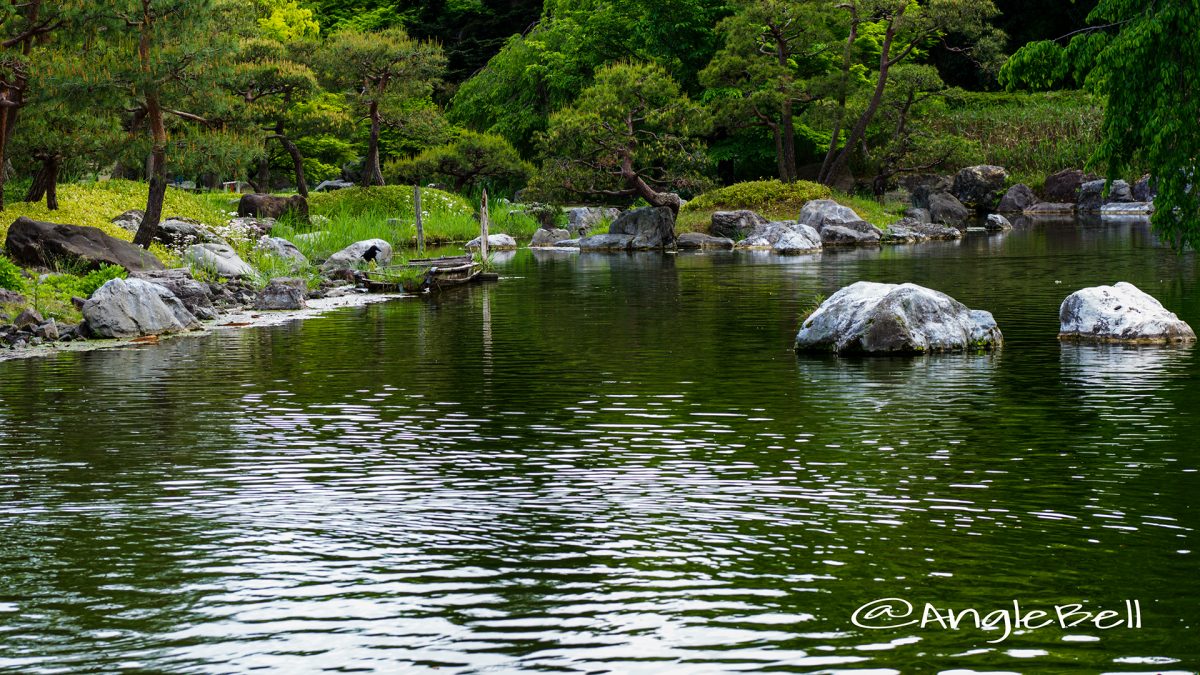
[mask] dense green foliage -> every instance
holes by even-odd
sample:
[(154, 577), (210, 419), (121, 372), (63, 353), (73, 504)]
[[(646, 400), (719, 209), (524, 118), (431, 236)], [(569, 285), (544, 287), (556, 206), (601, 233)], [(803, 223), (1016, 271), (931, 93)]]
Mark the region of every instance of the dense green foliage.
[(463, 130), (449, 143), (424, 150), (416, 156), (391, 163), (384, 169), (385, 178), (392, 182), (422, 184), (432, 181), (448, 183), (456, 193), (468, 188), (474, 189), (485, 185), (504, 188), (509, 194), (522, 186), (534, 172), (532, 164), (523, 160), (512, 145), (500, 136)]
[(543, 170), (532, 187), (538, 195), (563, 199), (571, 197), (643, 199), (656, 206), (668, 206), (677, 212), (680, 205), (677, 193), (692, 194), (705, 188), (708, 163), (701, 140), (709, 121), (703, 109), (688, 98), (664, 69), (651, 65), (620, 63), (599, 70), (594, 83), (582, 92), (575, 104), (554, 114), (542, 140)]
[[(1093, 1), (1046, 9), (1028, 0), (587, 0), (434, 2), (405, 0), (129, 0), (107, 3), (33, 1), (0, 9), (0, 95), (10, 102), (0, 114), (0, 153), (10, 161), (27, 200), (44, 200), (48, 210), (75, 208), (59, 196), (58, 182), (111, 176), (150, 180), (139, 244), (150, 242), (171, 183), (213, 187), (225, 180), (248, 180), (257, 191), (307, 191), (310, 183), (344, 178), (365, 185), (434, 183), (461, 194), (509, 196), (528, 186), (527, 196), (559, 203), (589, 201), (627, 205), (638, 200), (672, 206), (719, 185), (776, 178), (785, 183), (811, 178), (844, 191), (883, 196), (907, 174), (949, 171), (982, 161), (1007, 166), (1015, 179), (1036, 185), (1050, 172), (1085, 165), (1130, 179), (1151, 167), (1161, 174), (1164, 198), (1188, 208), (1158, 218), (1177, 241), (1193, 211), (1183, 190), (1190, 178), (1193, 141), (1188, 121), (1190, 51), (1166, 37), (1193, 29), (1191, 9), (1106, 0), (1092, 11), (1093, 30), (1081, 25)], [(948, 84), (1053, 91), (1045, 95), (968, 92)], [(1006, 41), (1002, 28), (1024, 46), (1001, 67)], [(1139, 64), (1164, 63), (1151, 77), (1134, 76)], [(370, 217), (397, 218), (388, 205)], [(465, 219), (449, 229), (467, 233)]]

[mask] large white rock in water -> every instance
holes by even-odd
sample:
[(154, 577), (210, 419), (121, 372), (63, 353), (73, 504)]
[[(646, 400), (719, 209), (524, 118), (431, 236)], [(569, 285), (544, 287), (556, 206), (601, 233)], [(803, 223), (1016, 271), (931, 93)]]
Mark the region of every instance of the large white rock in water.
[(1120, 282), (1112, 286), (1102, 286), (1083, 289), (1069, 296), (1060, 306), (1060, 339), (1105, 342), (1140, 343), (1172, 343), (1193, 341), (1197, 338), (1191, 327), (1167, 309), (1156, 299), (1129, 283)]
[(97, 290), (83, 305), (82, 314), (93, 336), (109, 338), (126, 338), (182, 332), (199, 326), (198, 319), (187, 310), (182, 302), (166, 288), (141, 279), (112, 279)]
[(840, 290), (823, 303), (804, 323), (796, 338), (795, 347), (797, 351), (831, 352), (841, 354), (914, 354), (948, 352), (974, 352), (998, 348), (1004, 339), (990, 312), (971, 309), (943, 293), (912, 284), (897, 285), (868, 282), (859, 282)]
[[(489, 251), (508, 250), (515, 250), (518, 246), (516, 240), (508, 234), (490, 234), (488, 238), (488, 245)], [(476, 237), (467, 243), (464, 247), (468, 250), (475, 250), (480, 248), (481, 242), (481, 237)]]
[(783, 255), (818, 251), (822, 249), (821, 235), (812, 227), (793, 221), (775, 221), (758, 225), (742, 240), (736, 244), (736, 248), (747, 249), (772, 250)]

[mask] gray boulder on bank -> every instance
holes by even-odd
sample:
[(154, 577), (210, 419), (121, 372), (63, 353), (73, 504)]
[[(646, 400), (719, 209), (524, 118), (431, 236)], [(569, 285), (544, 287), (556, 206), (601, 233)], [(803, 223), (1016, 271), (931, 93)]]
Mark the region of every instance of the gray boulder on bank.
[(18, 264), (31, 267), (51, 267), (64, 263), (76, 264), (89, 269), (97, 269), (102, 264), (118, 265), (130, 271), (138, 271), (164, 269), (164, 265), (153, 254), (131, 243), (110, 236), (96, 228), (36, 221), (26, 217), (20, 217), (9, 227), (5, 243), (5, 249), (9, 257)]
[(986, 220), (985, 229), (990, 232), (998, 232), (1012, 230), (1013, 226), (1007, 218), (999, 214), (989, 214)]
[(620, 214), (620, 210), (615, 208), (595, 207), (578, 207), (567, 210), (568, 229), (572, 235), (585, 236), (593, 229), (598, 226), (606, 219), (613, 222)]
[(1030, 187), (1023, 184), (1018, 184), (1011, 187), (1000, 201), (996, 210), (1001, 213), (1022, 213), (1037, 203), (1038, 199)]
[(881, 243), (890, 244), (910, 244), (919, 243), (931, 240), (955, 240), (963, 238), (962, 232), (956, 228), (924, 222), (909, 218), (905, 218), (890, 225), (881, 237)]
[(759, 225), (744, 239), (736, 244), (736, 248), (743, 249), (772, 250), (778, 253), (792, 254), (818, 251), (823, 248), (821, 236), (813, 227), (793, 221), (776, 221)]
[(1136, 202), (1152, 202), (1157, 195), (1157, 191), (1156, 184), (1150, 175), (1146, 174), (1137, 181), (1132, 188), (1132, 193), (1133, 197)]
[(929, 209), (912, 206), (906, 209), (905, 214), (906, 219), (911, 219), (918, 222), (928, 223), (932, 222), (932, 218)]
[(199, 327), (199, 322), (169, 290), (156, 284), (140, 279), (113, 279), (101, 287), (83, 304), (82, 313), (91, 335), (104, 338), (128, 338), (181, 332)]
[(718, 237), (696, 232), (688, 232), (679, 235), (676, 241), (677, 248), (683, 250), (728, 250), (733, 248), (735, 244), (732, 239), (725, 237)]
[(136, 233), (143, 219), (145, 214), (144, 210), (138, 209), (132, 209), (121, 214), (111, 220), (112, 223), (130, 232)]
[(961, 169), (955, 177), (951, 192), (964, 206), (980, 211), (990, 211), (996, 207), (1004, 191), (1004, 186), (1008, 179), (1008, 173), (1003, 167), (988, 165), (980, 165)]
[(996, 349), (1002, 345), (1003, 337), (991, 314), (985, 311), (968, 309), (965, 305), (940, 292), (911, 284), (901, 285), (859, 282), (840, 290), (823, 303), (804, 323), (796, 337), (795, 350), (802, 352), (830, 352), (840, 354), (916, 354), (950, 352), (975, 352)]
[(1025, 213), (1032, 216), (1043, 215), (1054, 215), (1071, 214), (1075, 212), (1076, 208), (1076, 204), (1072, 203), (1050, 202), (1040, 202), (1026, 209)]
[(278, 219), (287, 214), (291, 214), (303, 221), (307, 222), (309, 217), (307, 200), (299, 195), (288, 197), (279, 197), (267, 194), (247, 194), (242, 197), (238, 204), (237, 213), (239, 217), (249, 217)]
[(713, 213), (709, 230), (713, 236), (734, 239), (742, 238), (759, 226), (769, 222), (766, 218), (753, 211), (747, 210), (740, 210), (736, 211), (720, 211)]
[(647, 207), (624, 212), (610, 225), (609, 235), (630, 235), (634, 237), (630, 244), (631, 248), (638, 250), (661, 249), (673, 247), (675, 243), (675, 235), (674, 231), (675, 217), (671, 209), (664, 207)]
[(854, 246), (875, 245), (880, 243), (882, 238), (882, 231), (878, 228), (863, 221), (851, 222), (842, 222), (827, 220), (820, 230), (821, 239), (823, 246)]
[(306, 307), (306, 298), (308, 290), (306, 280), (299, 278), (275, 278), (270, 281), (264, 289), (259, 292), (254, 302), (254, 308), (260, 310), (298, 310)]
[(823, 199), (821, 200), (811, 200), (804, 205), (797, 219), (800, 224), (809, 226), (819, 231), (828, 223), (836, 225), (853, 222), (858, 222), (862, 220), (854, 210), (833, 200)]
[[(373, 262), (380, 266), (389, 264), (393, 257), (393, 249), (389, 243), (381, 239), (372, 239), (356, 242), (339, 251), (328, 258), (322, 266), (322, 270), (327, 272), (332, 271), (349, 269), (358, 264)], [(515, 248), (515, 240), (512, 247)]]
[(224, 244), (207, 243), (190, 246), (185, 252), (184, 259), (192, 270), (201, 269), (225, 278), (236, 278), (252, 276), (256, 274), (256, 270), (242, 259), (231, 246)]
[(181, 249), (194, 244), (210, 243), (227, 244), (225, 240), (216, 235), (212, 230), (195, 220), (184, 218), (169, 218), (160, 223), (155, 235), (155, 240), (170, 248)]
[(197, 318), (203, 320), (211, 320), (217, 318), (217, 312), (213, 305), (210, 287), (206, 284), (195, 280), (189, 270), (181, 268), (157, 271), (131, 273), (130, 277), (152, 283), (165, 288), (183, 303), (184, 307)]
[(1108, 181), (1102, 179), (1085, 183), (1080, 187), (1077, 205), (1078, 211), (1085, 213), (1099, 213), (1105, 204), (1114, 203), (1128, 203), (1134, 201), (1131, 188), (1125, 180), (1116, 180), (1111, 183), (1107, 197), (1103, 195)]
[(539, 228), (534, 234), (529, 245), (531, 247), (553, 247), (559, 242), (570, 238), (570, 232), (566, 229), (551, 229)]
[(293, 268), (302, 268), (309, 264), (308, 260), (295, 244), (282, 238), (263, 235), (258, 241), (256, 247), (260, 250), (265, 251), (276, 257), (292, 262)]
[(1114, 285), (1086, 288), (1070, 295), (1060, 306), (1060, 340), (1144, 344), (1186, 343), (1195, 341), (1196, 335), (1191, 327), (1167, 309), (1156, 299), (1129, 283), (1121, 282)]
[(929, 196), (929, 209), (932, 222), (957, 227), (962, 227), (970, 215), (969, 211), (955, 196), (948, 193), (938, 193)]
[(1080, 189), (1084, 183), (1095, 180), (1097, 176), (1075, 169), (1066, 169), (1047, 177), (1043, 190), (1045, 201), (1053, 203), (1069, 203), (1074, 204), (1078, 202)]
[[(502, 234), (489, 234), (488, 239), (488, 251), (516, 250), (519, 247), (515, 239), (509, 235), (500, 233)], [(481, 249), (481, 237), (477, 237), (466, 243), (465, 248), (469, 250)], [(391, 248), (389, 245), (387, 258), (390, 262), (391, 256)]]
[(632, 245), (635, 238), (633, 235), (623, 234), (613, 234), (601, 234), (579, 239), (577, 243), (578, 247), (581, 251), (628, 251), (632, 249)]

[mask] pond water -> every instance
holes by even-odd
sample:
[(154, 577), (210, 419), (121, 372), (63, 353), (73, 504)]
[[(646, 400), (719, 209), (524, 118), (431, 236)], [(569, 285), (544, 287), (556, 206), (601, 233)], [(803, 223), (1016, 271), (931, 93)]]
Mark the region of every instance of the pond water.
[[(0, 363), (0, 671), (13, 672), (552, 672), (693, 673), (744, 672), (1190, 672), (1200, 668), (1200, 508), (1200, 360), (1196, 349), (1059, 346), (1056, 309), (1069, 291), (1127, 279), (1200, 327), (1197, 261), (1157, 246), (1145, 223), (1035, 225), (957, 242), (789, 258), (743, 253), (614, 256), (522, 251), (502, 262), (504, 280), (433, 299), (390, 302), (278, 327), (175, 339), (159, 345)], [(790, 351), (799, 316), (820, 296), (858, 280), (920, 283), (995, 314), (1008, 342), (998, 355), (884, 359), (799, 358)], [(1138, 601), (1141, 628), (1051, 627), (1005, 631), (928, 624), (868, 631), (851, 621), (856, 609), (882, 597), (956, 610), (1041, 609), (1072, 603), (1127, 613), (1125, 601)]]

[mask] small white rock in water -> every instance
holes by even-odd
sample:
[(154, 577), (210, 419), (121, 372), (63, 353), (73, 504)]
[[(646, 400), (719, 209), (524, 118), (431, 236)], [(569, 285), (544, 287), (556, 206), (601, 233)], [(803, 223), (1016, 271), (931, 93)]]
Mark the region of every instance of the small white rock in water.
[[(508, 234), (490, 234), (488, 238), (488, 244), (489, 250), (515, 250), (518, 246), (516, 240)], [(480, 248), (481, 238), (477, 237), (467, 243), (465, 247), (468, 251), (475, 250)]]
[(1156, 299), (1126, 281), (1114, 285), (1086, 288), (1070, 295), (1060, 306), (1060, 339), (1086, 341), (1145, 344), (1159, 344), (1192, 342), (1197, 338), (1191, 327), (1167, 309)]
[(912, 284), (901, 285), (859, 282), (840, 290), (823, 303), (804, 323), (796, 338), (795, 347), (797, 351), (831, 352), (841, 354), (915, 354), (949, 352), (975, 352), (995, 349), (1002, 345), (1003, 337), (990, 312), (971, 309), (943, 293)]

